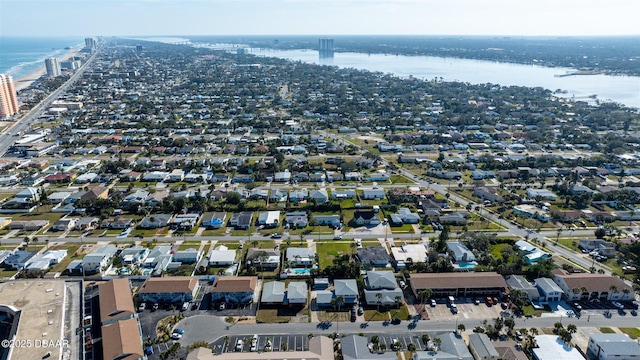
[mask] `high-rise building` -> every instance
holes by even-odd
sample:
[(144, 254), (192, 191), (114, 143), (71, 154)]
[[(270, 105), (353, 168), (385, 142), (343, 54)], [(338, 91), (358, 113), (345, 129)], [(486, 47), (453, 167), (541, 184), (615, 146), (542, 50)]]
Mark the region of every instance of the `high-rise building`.
[(96, 39), (92, 38), (85, 38), (85, 47), (88, 48), (95, 48), (97, 44)]
[(57, 58), (52, 57), (45, 60), (45, 64), (46, 68), (47, 76), (52, 77), (60, 76), (61, 74), (61, 70), (60, 65), (57, 59)]
[(319, 52), (319, 56), (321, 59), (324, 58), (330, 58), (334, 56), (334, 39), (324, 38), (320, 38), (319, 40), (319, 44), (318, 48)]
[(0, 118), (9, 117), (19, 112), (19, 108), (16, 93), (13, 83), (12, 77), (4, 74), (0, 74)]

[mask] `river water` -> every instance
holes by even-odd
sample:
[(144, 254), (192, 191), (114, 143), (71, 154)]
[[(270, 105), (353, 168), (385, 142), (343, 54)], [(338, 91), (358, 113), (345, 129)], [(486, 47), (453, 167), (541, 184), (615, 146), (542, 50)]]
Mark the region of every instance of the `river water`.
[(573, 97), (577, 100), (587, 100), (588, 96), (596, 95), (599, 100), (616, 102), (631, 107), (640, 108), (640, 76), (581, 75), (556, 77), (576, 70), (571, 68), (549, 67), (465, 59), (424, 56), (412, 56), (381, 54), (347, 53), (335, 53), (333, 58), (320, 59), (316, 50), (281, 50), (249, 48), (248, 53), (260, 56), (276, 57), (309, 63), (337, 66), (343, 68), (352, 68), (389, 73), (402, 77), (412, 76), (416, 78), (431, 80), (435, 78), (447, 81), (458, 81), (476, 84), (491, 83), (506, 86), (542, 87), (553, 91), (560, 89), (567, 92), (560, 96)]

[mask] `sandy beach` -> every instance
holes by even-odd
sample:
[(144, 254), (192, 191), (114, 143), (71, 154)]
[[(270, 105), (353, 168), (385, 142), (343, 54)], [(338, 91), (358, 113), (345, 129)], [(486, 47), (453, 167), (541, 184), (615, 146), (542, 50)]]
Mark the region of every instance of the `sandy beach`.
[[(26, 75), (19, 79), (14, 79), (14, 86), (16, 91), (19, 91), (23, 89), (28, 87), (32, 83), (46, 73), (46, 69), (43, 61), (43, 65), (36, 70)], [(82, 50), (83, 46), (78, 46), (70, 49), (67, 53), (60, 57), (58, 57), (58, 62), (66, 61), (77, 54)]]

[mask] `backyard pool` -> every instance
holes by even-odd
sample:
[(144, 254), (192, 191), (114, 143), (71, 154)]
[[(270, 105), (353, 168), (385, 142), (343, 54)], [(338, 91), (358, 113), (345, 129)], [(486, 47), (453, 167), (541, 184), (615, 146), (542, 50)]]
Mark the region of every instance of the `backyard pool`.
[(454, 269), (458, 271), (473, 271), (477, 264), (476, 262), (460, 262), (455, 264), (454, 265)]

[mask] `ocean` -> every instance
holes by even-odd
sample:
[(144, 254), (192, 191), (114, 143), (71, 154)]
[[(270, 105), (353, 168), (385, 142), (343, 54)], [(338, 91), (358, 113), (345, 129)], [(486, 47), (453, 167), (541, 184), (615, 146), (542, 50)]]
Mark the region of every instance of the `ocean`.
[(45, 58), (56, 57), (60, 57), (68, 52), (64, 47), (73, 47), (84, 44), (84, 37), (59, 37), (43, 38), (21, 37), (6, 37), (0, 36), (0, 73), (7, 74), (13, 76), (14, 80), (19, 79), (43, 66)]

